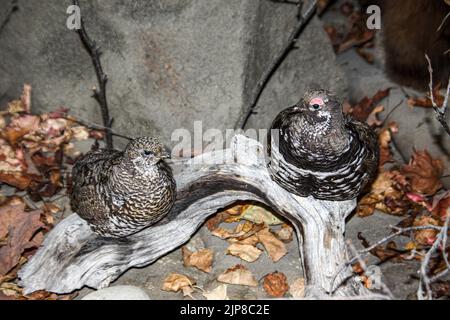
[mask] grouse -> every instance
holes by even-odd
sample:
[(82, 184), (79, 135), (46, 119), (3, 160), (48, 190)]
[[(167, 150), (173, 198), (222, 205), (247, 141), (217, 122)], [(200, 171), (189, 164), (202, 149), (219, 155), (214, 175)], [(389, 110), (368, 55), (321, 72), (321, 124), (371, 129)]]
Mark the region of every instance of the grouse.
[(378, 168), (379, 152), (377, 135), (367, 124), (359, 122), (344, 114), (342, 108), (342, 104), (336, 96), (324, 90), (308, 90), (297, 104), (281, 112), (273, 122), (268, 135), (268, 168), (273, 180), (285, 189), (294, 194), (304, 197), (312, 196), (316, 199), (338, 201), (342, 201), (357, 198), (361, 192), (375, 176)]
[(175, 200), (176, 184), (170, 168), (163, 159), (170, 157), (163, 145), (155, 139), (147, 137), (142, 137), (133, 140), (128, 144), (123, 152), (102, 149), (90, 152), (80, 158), (75, 164), (72, 170), (72, 191), (70, 197), (70, 203), (73, 211), (89, 223), (94, 232), (101, 236), (115, 238), (128, 236), (156, 222), (165, 216), (170, 210)]

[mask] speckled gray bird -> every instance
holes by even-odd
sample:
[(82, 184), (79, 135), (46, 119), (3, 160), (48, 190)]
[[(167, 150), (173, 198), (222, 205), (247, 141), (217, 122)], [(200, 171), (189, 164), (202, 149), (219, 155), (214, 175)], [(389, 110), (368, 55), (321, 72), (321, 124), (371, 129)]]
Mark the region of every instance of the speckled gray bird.
[(147, 137), (142, 137), (133, 140), (128, 144), (123, 152), (102, 149), (88, 153), (78, 160), (72, 169), (72, 181), (71, 204), (72, 210), (89, 223), (94, 232), (104, 237), (125, 237), (153, 224), (165, 216), (170, 210), (175, 200), (176, 184), (170, 168), (163, 159), (170, 157), (163, 145), (155, 139)]
[(379, 151), (377, 135), (367, 124), (359, 122), (344, 114), (342, 108), (342, 104), (338, 97), (324, 90), (308, 90), (300, 101), (295, 105), (281, 112), (272, 123), (268, 138), (269, 171), (273, 180), (290, 192), (303, 197), (312, 196), (318, 199), (340, 201), (356, 198), (375, 176), (377, 171), (379, 158)]

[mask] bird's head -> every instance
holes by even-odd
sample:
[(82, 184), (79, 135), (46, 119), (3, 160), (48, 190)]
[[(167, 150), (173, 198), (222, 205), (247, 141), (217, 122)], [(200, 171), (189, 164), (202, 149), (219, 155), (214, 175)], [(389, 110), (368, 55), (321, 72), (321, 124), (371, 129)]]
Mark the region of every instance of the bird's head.
[(134, 162), (137, 165), (146, 167), (156, 165), (161, 161), (165, 159), (170, 158), (170, 153), (166, 149), (164, 145), (155, 138), (147, 137), (141, 137), (132, 140), (125, 149), (124, 154), (127, 158)]
[(298, 103), (289, 109), (290, 116), (294, 122), (298, 122), (308, 126), (312, 126), (318, 129), (325, 130), (329, 128), (337, 122), (341, 122), (343, 118), (342, 108), (342, 104), (337, 96), (323, 89), (308, 89)]
[(342, 104), (337, 96), (325, 90), (319, 89), (308, 89), (302, 98), (292, 109), (292, 111), (300, 116), (312, 125), (323, 125), (326, 123), (330, 124), (343, 118), (342, 108)]

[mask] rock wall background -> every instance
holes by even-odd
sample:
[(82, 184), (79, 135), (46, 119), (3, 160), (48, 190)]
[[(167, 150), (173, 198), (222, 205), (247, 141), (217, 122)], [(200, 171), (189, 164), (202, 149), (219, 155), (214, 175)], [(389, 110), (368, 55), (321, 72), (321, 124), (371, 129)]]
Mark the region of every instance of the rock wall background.
[[(248, 105), (253, 88), (272, 58), (285, 42), (296, 21), (294, 6), (282, 5), (265, 0), (159, 0), (143, 1), (104, 0), (84, 1), (80, 2), (88, 34), (98, 42), (104, 52), (102, 59), (104, 70), (109, 76), (107, 91), (111, 115), (115, 118), (114, 129), (119, 133), (131, 136), (155, 135), (170, 145), (171, 132), (179, 127), (192, 130), (194, 121), (203, 120), (203, 130), (210, 128), (233, 128), (242, 115), (244, 106)], [(101, 124), (98, 105), (91, 97), (91, 88), (97, 83), (90, 59), (81, 44), (77, 34), (66, 27), (67, 9), (71, 1), (44, 0), (40, 1), (20, 1), (20, 7), (0, 34), (0, 105), (20, 95), (24, 82), (33, 85), (33, 111), (38, 112), (52, 110), (65, 105), (80, 118)], [(278, 112), (296, 101), (308, 85), (317, 84), (344, 95), (346, 88), (344, 74), (336, 64), (335, 56), (321, 23), (315, 17), (304, 32), (298, 44), (299, 49), (293, 51), (275, 75), (260, 100), (258, 114), (251, 119), (247, 127), (266, 128)], [(10, 0), (0, 0), (0, 7), (9, 8)], [(119, 147), (126, 142), (116, 138)]]

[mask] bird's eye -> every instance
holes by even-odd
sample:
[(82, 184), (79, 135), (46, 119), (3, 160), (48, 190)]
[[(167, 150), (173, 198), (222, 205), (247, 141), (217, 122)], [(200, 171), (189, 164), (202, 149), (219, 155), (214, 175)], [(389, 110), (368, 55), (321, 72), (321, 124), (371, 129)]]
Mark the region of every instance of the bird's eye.
[(313, 104), (309, 106), (311, 107), (311, 109), (316, 111), (321, 109), (321, 106), (318, 104)]
[(149, 156), (153, 153), (151, 151), (145, 150), (143, 152), (145, 156)]

